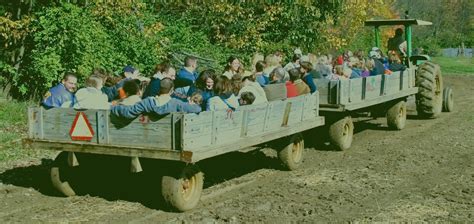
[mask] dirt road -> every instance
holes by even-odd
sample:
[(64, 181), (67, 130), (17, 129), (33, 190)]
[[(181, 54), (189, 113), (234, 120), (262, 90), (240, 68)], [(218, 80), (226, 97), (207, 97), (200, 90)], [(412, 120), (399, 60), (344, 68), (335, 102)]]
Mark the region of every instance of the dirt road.
[(454, 87), (455, 111), (451, 113), (444, 113), (436, 120), (420, 120), (411, 115), (403, 131), (387, 131), (384, 119), (357, 124), (352, 149), (342, 152), (307, 146), (303, 167), (295, 172), (280, 171), (275, 153), (268, 151), (246, 154), (231, 154), (202, 163), (206, 178), (202, 200), (197, 208), (185, 213), (174, 213), (161, 210), (163, 206), (156, 199), (159, 193), (158, 180), (153, 174), (110, 176), (91, 175), (88, 194), (69, 198), (60, 197), (49, 184), (48, 168), (52, 161), (50, 156), (14, 164), (0, 165), (0, 222), (50, 222), (79, 221), (132, 223), (183, 222), (253, 222), (284, 223), (292, 221), (305, 222), (352, 221), (474, 221), (474, 76), (446, 76), (445, 84)]

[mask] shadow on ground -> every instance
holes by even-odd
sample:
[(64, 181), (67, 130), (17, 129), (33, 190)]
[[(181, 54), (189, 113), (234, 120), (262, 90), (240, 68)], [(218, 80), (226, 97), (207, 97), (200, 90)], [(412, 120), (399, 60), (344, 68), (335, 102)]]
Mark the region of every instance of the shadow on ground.
[[(74, 174), (69, 173), (61, 177), (67, 176), (68, 183), (73, 187), (77, 195), (87, 195), (99, 197), (110, 201), (121, 200), (140, 203), (150, 208), (156, 209), (171, 210), (165, 206), (161, 197), (161, 176), (176, 171), (165, 161), (146, 159), (141, 159), (142, 166), (144, 171), (139, 173), (130, 173), (130, 159), (126, 157), (117, 157), (97, 155), (76, 154), (81, 165), (74, 169)], [(268, 156), (259, 150), (247, 153), (231, 153), (202, 161), (197, 163), (205, 175), (204, 189), (212, 186), (256, 171), (260, 169), (281, 169), (282, 167), (278, 159), (273, 156)], [(52, 187), (50, 175), (50, 168), (56, 163), (51, 160), (43, 159), (40, 165), (35, 165), (24, 167), (17, 167), (0, 173), (0, 182), (24, 188), (33, 188), (45, 196), (62, 197), (62, 195)]]

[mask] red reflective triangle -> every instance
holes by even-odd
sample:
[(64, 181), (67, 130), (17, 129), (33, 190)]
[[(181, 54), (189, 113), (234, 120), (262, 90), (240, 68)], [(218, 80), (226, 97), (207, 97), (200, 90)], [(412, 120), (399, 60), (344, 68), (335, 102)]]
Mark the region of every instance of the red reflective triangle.
[(86, 116), (83, 112), (77, 112), (76, 116), (73, 122), (69, 133), (71, 137), (72, 140), (79, 141), (90, 141), (94, 136), (94, 132)]

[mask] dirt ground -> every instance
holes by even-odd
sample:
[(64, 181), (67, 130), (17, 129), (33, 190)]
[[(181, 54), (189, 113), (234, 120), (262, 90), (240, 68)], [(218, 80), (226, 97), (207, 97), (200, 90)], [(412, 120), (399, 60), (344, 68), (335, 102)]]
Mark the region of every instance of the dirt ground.
[(254, 222), (277, 223), (297, 222), (386, 221), (455, 221), (468, 222), (474, 219), (474, 76), (445, 76), (445, 85), (453, 86), (455, 99), (455, 112), (443, 113), (438, 119), (422, 120), (411, 114), (403, 131), (389, 131), (383, 119), (357, 123), (352, 148), (343, 152), (329, 150), (325, 147), (314, 148), (307, 139), (304, 164), (298, 171), (282, 171), (274, 152), (265, 149), (261, 152), (229, 154), (203, 162), (201, 167), (205, 173), (205, 188), (199, 206), (193, 210), (183, 213), (168, 212), (158, 198), (159, 193), (159, 179), (151, 173), (135, 175), (103, 175), (99, 172), (90, 175), (87, 190), (83, 195), (66, 198), (60, 196), (50, 187), (48, 169), (52, 162), (51, 157), (46, 156), (16, 163), (0, 165), (0, 222), (88, 222), (173, 223)]

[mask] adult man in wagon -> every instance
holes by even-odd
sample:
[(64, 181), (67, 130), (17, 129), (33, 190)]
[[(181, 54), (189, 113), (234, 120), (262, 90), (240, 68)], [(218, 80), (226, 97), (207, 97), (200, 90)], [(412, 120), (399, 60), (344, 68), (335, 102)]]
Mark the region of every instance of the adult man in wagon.
[(57, 85), (49, 89), (49, 91), (45, 94), (44, 99), (41, 104), (41, 105), (47, 109), (53, 108), (57, 108), (61, 107), (66, 108), (73, 107), (76, 102), (76, 99), (74, 93), (76, 91), (77, 77), (74, 73), (66, 73), (63, 77), (61, 82)]

